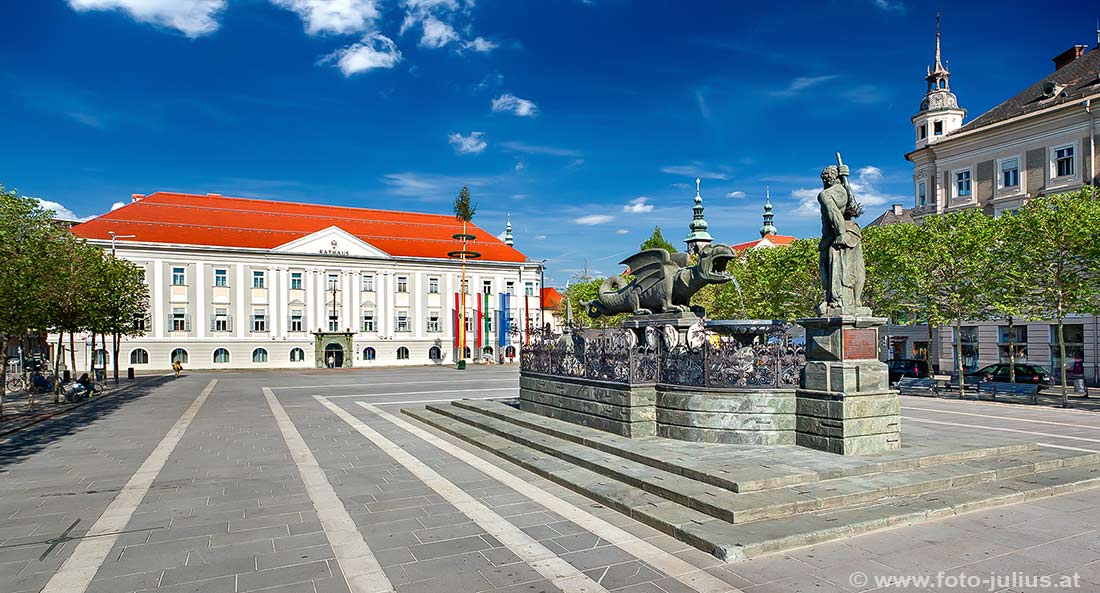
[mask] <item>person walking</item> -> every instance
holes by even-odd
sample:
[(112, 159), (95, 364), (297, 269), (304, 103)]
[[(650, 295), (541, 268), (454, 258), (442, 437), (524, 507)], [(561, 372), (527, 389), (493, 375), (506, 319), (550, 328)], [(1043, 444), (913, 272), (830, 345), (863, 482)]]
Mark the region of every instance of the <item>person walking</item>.
[(334, 368), (335, 366), (335, 360), (334, 355), (330, 354), (327, 359), (327, 367), (330, 368)]
[(178, 359), (173, 362), (172, 367), (175, 376), (177, 379), (180, 375), (183, 367), (181, 361)]

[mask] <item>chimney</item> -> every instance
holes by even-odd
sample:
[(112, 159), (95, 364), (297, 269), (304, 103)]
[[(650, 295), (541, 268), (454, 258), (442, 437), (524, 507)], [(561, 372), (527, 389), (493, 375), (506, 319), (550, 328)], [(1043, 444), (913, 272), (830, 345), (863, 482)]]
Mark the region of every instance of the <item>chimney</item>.
[(1085, 53), (1086, 45), (1075, 45), (1053, 58), (1052, 59), (1055, 65), (1055, 70), (1057, 71), (1080, 57)]
[(132, 203), (138, 202), (145, 198), (146, 197), (144, 194), (140, 194), (134, 193), (131, 198)]
[(892, 204), (892, 213), (897, 216), (901, 216), (904, 212), (904, 207), (900, 204)]

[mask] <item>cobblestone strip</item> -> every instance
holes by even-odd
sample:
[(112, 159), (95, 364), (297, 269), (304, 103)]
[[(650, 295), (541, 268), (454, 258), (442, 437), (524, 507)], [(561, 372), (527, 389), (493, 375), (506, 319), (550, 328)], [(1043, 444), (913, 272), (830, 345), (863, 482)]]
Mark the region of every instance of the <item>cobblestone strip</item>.
[(314, 398), (404, 467), (492, 536), (496, 538), (540, 574), (565, 593), (607, 593), (607, 589), (545, 547), (533, 538), (440, 475), (432, 469), (345, 410), (320, 395)]
[(72, 553), (42, 589), (40, 593), (83, 593), (108, 555), (119, 535), (105, 535), (124, 530), (134, 512), (145, 497), (150, 487), (163, 468), (166, 462), (217, 383), (217, 379), (212, 379), (133, 475), (76, 547)]
[(741, 593), (739, 589), (682, 559), (655, 546), (520, 478), (462, 449), (457, 447), (408, 422), (365, 402), (356, 402), (362, 407), (466, 463), (539, 504), (672, 577), (699, 593)]
[(263, 392), (281, 431), (315, 508), (338, 563), (351, 591), (355, 593), (392, 593), (394, 589), (347, 510), (339, 499), (323, 470), (270, 388), (264, 387)]

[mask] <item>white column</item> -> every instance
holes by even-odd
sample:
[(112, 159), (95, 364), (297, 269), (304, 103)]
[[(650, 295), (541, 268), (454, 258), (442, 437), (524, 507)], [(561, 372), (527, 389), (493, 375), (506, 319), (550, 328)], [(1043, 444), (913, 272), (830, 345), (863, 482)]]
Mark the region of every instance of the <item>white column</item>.
[(282, 307), (283, 313), (282, 317), (283, 321), (279, 335), (284, 338), (288, 337), (290, 312), (289, 311), (289, 272), (287, 268), (279, 268), (277, 273), (279, 277), (279, 285), (280, 302)]
[(376, 278), (376, 289), (377, 299), (376, 318), (378, 334), (381, 339), (388, 335), (389, 322), (389, 318), (392, 313), (391, 308), (392, 298), (389, 292), (389, 283), (388, 281), (389, 271), (382, 270), (377, 273)]
[(277, 289), (278, 285), (277, 278), (278, 268), (269, 265), (266, 272), (266, 291), (268, 296), (269, 322), (269, 334), (273, 337), (278, 337), (280, 333), (278, 328), (281, 320), (280, 310), (279, 308), (280, 304)]
[(412, 335), (416, 338), (424, 338), (427, 313), (423, 309), (423, 272), (417, 271), (411, 274), (411, 309), (410, 314), (413, 332)]
[(303, 287), (304, 291), (306, 324), (305, 331), (312, 332), (316, 330), (315, 319), (315, 299), (313, 286), (314, 284), (314, 273), (310, 268), (303, 271), (304, 282)]
[(244, 338), (246, 330), (250, 330), (248, 316), (246, 315), (245, 282), (245, 263), (238, 263), (236, 267), (236, 308), (235, 331), (238, 338)]
[(351, 271), (345, 271), (341, 270), (340, 276), (342, 285), (341, 296), (341, 306), (342, 310), (341, 323), (342, 328), (349, 329), (353, 327), (352, 318), (352, 286), (353, 280)]
[(166, 288), (164, 281), (164, 264), (162, 260), (153, 260), (152, 306), (153, 310), (152, 315), (153, 335), (157, 338), (165, 337), (165, 317), (166, 313), (164, 300)]
[(327, 291), (327, 274), (324, 269), (315, 270), (316, 279), (314, 289), (314, 296), (316, 300), (314, 307), (316, 312), (317, 326), (322, 331), (327, 331), (326, 307)]
[(353, 270), (349, 274), (349, 290), (350, 304), (348, 312), (348, 316), (352, 333), (359, 333), (360, 329), (361, 291), (361, 278), (359, 273)]
[(206, 317), (205, 267), (205, 263), (198, 260), (195, 264), (194, 282), (195, 286), (195, 297), (196, 301), (195, 308), (195, 321), (196, 337), (201, 338), (206, 337), (209, 321)]

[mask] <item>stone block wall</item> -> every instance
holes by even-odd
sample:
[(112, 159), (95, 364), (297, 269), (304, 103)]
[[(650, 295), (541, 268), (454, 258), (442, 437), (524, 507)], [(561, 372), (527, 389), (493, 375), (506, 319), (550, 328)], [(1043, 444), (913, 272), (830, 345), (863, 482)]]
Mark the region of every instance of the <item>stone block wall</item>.
[(795, 445), (795, 390), (713, 389), (658, 385), (657, 390), (657, 435), (686, 441), (734, 444), (767, 445)]
[(529, 412), (629, 437), (643, 437), (656, 435), (655, 416), (656, 391), (654, 385), (630, 385), (585, 379), (564, 377), (553, 377), (524, 372), (520, 379), (520, 409)]

